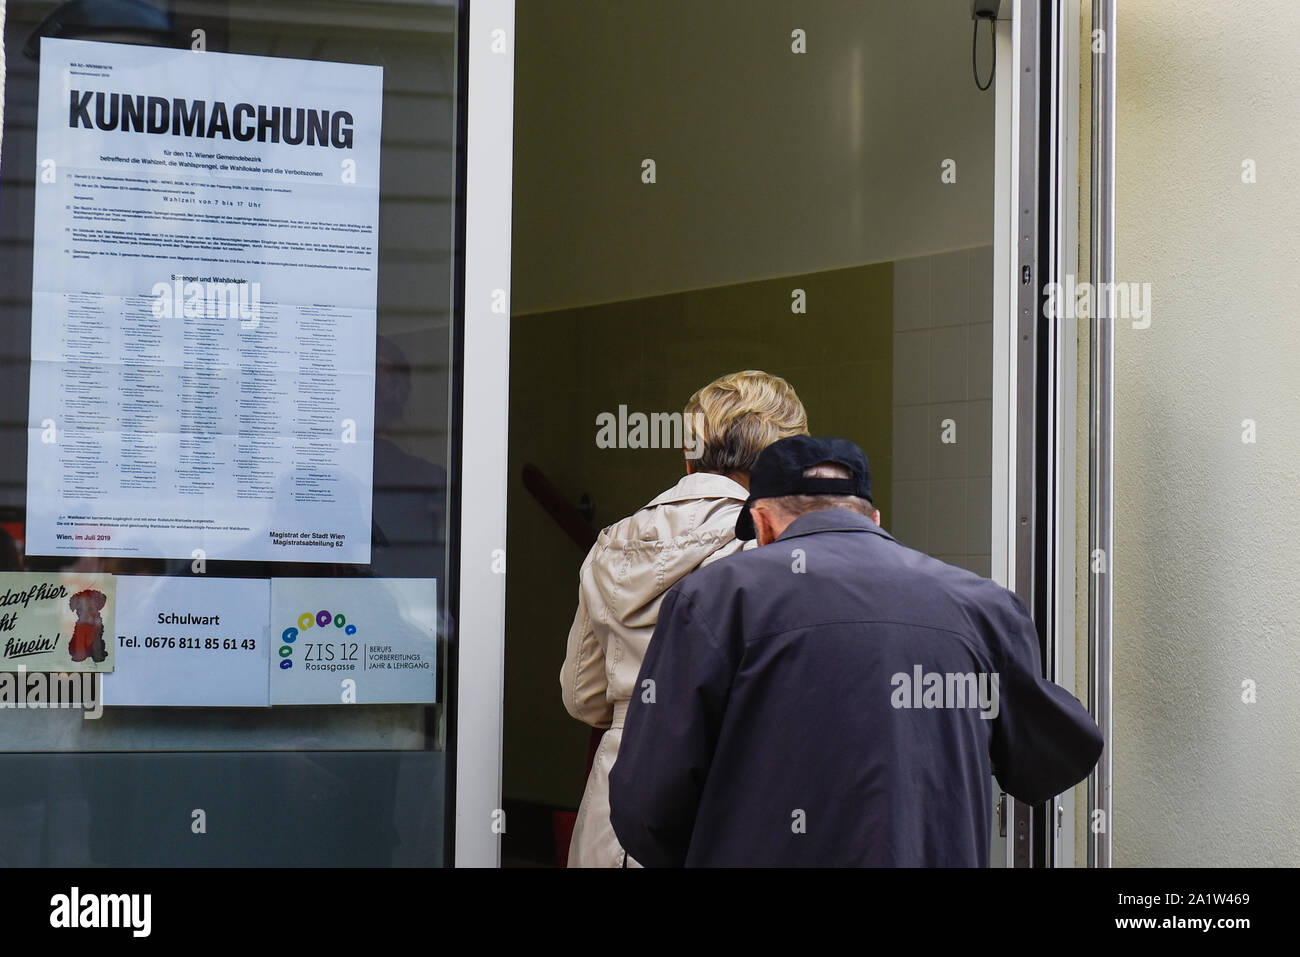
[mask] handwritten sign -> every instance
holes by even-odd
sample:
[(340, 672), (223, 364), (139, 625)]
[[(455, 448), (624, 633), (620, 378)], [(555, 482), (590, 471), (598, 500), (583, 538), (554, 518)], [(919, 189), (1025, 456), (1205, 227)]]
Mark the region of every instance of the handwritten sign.
[(0, 672), (14, 672), (21, 666), (30, 672), (112, 672), (114, 668), (114, 635), (115, 589), (113, 576), (105, 573), (0, 573)]

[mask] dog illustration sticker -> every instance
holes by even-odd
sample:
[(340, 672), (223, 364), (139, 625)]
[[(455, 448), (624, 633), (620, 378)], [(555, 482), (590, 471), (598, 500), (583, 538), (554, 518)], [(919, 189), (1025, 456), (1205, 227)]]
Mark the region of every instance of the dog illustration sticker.
[(85, 589), (73, 595), (68, 603), (78, 617), (68, 646), (71, 662), (80, 662), (89, 657), (96, 663), (104, 662), (108, 655), (104, 640), (104, 624), (100, 613), (107, 602), (107, 597), (100, 591), (93, 589)]
[(0, 672), (112, 672), (114, 668), (114, 629), (115, 577), (107, 573), (38, 573), (0, 572)]

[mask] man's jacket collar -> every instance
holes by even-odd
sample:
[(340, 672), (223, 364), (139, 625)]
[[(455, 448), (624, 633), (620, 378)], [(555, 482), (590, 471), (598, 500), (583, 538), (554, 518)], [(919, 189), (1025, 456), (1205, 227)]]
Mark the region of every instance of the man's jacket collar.
[(879, 526), (869, 517), (845, 508), (831, 508), (814, 511), (800, 516), (791, 523), (776, 541), (824, 532), (839, 531), (867, 532), (876, 534), (895, 542), (891, 535)]

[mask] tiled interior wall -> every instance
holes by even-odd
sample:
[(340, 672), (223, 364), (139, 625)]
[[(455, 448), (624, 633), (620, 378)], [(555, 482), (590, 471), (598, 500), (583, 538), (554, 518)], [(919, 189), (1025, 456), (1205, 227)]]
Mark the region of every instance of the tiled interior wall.
[[(894, 262), (892, 485), (893, 515), (882, 516), (884, 523), (902, 543), (987, 577), (990, 572), (991, 546), (992, 246), (982, 246)], [(945, 419), (953, 422), (953, 443), (944, 442)]]
[[(633, 410), (674, 410), (696, 389), (723, 371), (758, 367), (787, 377), (802, 395), (814, 434), (840, 434), (858, 441), (868, 453), (884, 526), (904, 543), (987, 577), (990, 567), (992, 338), (992, 249), (988, 246), (931, 256), (512, 318), (511, 416), (505, 698), (505, 794), (513, 799), (575, 807), (581, 793), (587, 734), (560, 706), (557, 677), (576, 598), (577, 570), (583, 556), (524, 489), (519, 475), (525, 462), (535, 463), (571, 500), (589, 494), (598, 528), (631, 512), (681, 476), (682, 456), (673, 450), (603, 450), (594, 446), (595, 416), (625, 403)], [(797, 287), (807, 291), (808, 314), (791, 315), (790, 292)], [(956, 443), (941, 442), (942, 420), (956, 423)]]

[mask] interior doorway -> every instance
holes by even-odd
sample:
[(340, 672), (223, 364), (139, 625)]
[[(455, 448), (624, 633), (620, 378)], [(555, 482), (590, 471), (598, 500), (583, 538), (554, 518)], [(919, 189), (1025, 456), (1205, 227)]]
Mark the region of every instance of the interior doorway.
[[(757, 368), (790, 381), (808, 410), (810, 432), (852, 438), (869, 456), (883, 525), (904, 543), (987, 577), (994, 574), (994, 247), (995, 98), (979, 89), (971, 62), (972, 21), (967, 0), (918, 5), (896, 0), (865, 16), (856, 4), (820, 4), (791, 18), (775, 4), (693, 5), (686, 36), (663, 11), (614, 16), (589, 3), (519, 9), (510, 434), (503, 794), (508, 818), (502, 864), (553, 866), (565, 860), (568, 822), (582, 795), (592, 735), (564, 712), (557, 679), (576, 605), (578, 568), (597, 531), (640, 508), (684, 473), (680, 449), (600, 447), (597, 416), (680, 412), (692, 392), (724, 373)], [(977, 66), (992, 70), (992, 45), (978, 49)]]

